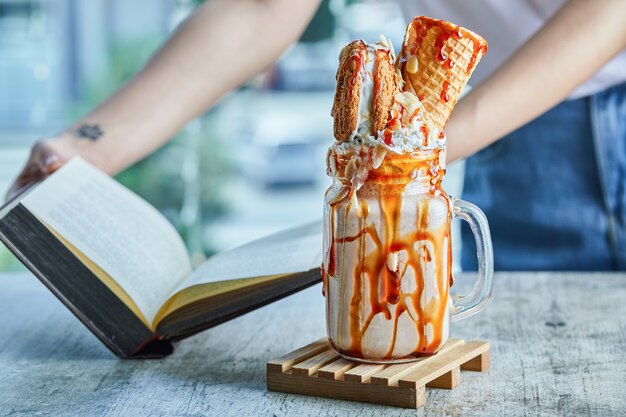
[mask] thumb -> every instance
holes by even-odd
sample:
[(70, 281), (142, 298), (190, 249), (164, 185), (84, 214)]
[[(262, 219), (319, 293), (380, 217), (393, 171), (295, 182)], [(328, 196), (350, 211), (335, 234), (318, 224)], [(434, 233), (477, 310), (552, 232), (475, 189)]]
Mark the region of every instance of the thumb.
[(56, 153), (52, 152), (46, 152), (39, 158), (38, 163), (40, 171), (45, 175), (48, 175), (54, 172), (62, 166), (62, 161), (60, 157)]

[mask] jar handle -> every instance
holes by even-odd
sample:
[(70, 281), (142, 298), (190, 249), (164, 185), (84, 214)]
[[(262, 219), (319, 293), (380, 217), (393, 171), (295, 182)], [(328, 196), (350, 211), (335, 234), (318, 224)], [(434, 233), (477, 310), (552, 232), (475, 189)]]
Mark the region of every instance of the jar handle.
[(460, 199), (452, 198), (452, 212), (453, 218), (458, 218), (468, 222), (474, 235), (477, 249), (478, 265), (478, 272), (476, 282), (473, 289), (469, 294), (461, 296), (453, 296), (453, 306), (451, 318), (452, 321), (457, 321), (475, 314), (483, 308), (491, 297), (493, 282), (493, 271), (494, 267), (493, 256), (493, 250), (487, 218), (480, 208), (473, 204)]

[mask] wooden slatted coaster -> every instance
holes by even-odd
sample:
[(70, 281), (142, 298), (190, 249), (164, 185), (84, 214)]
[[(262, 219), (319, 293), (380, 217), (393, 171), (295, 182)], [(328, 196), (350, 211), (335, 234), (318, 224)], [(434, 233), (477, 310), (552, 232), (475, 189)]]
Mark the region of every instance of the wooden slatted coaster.
[(421, 358), (413, 362), (391, 365), (367, 364), (350, 361), (340, 357), (330, 346), (327, 339), (322, 339), (267, 363), (267, 390), (282, 392), (388, 405), (407, 408), (418, 408), (424, 405), (426, 400), (425, 387), (453, 389), (460, 383), (460, 370), (485, 372), (490, 367), (490, 344), (484, 341), (474, 341), (466, 343), (461, 339), (450, 339), (437, 354)]

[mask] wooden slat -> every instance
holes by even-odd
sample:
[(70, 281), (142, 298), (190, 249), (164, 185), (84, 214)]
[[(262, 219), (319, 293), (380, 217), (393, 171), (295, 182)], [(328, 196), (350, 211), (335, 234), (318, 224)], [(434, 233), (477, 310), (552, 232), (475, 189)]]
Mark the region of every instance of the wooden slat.
[(341, 358), (328, 364), (322, 367), (318, 371), (318, 377), (332, 379), (339, 379), (343, 376), (344, 372), (355, 366), (355, 363), (343, 358)]
[(286, 371), (296, 364), (322, 352), (329, 349), (328, 338), (324, 338), (294, 351), (274, 360), (267, 362), (267, 372), (277, 372), (281, 373)]
[(436, 355), (428, 356), (418, 359), (412, 362), (394, 365), (390, 365), (381, 371), (371, 376), (371, 382), (375, 384), (394, 386), (400, 378), (411, 373), (415, 370), (427, 363), (432, 362), (436, 358), (448, 351), (464, 344), (463, 339), (449, 339)]
[(339, 381), (323, 378), (311, 377), (287, 373), (272, 373), (267, 375), (267, 390), (282, 392), (345, 400), (379, 404), (399, 407), (416, 409), (424, 405), (426, 400), (424, 387), (396, 388), (390, 388), (382, 385), (364, 384), (359, 382)]
[(347, 381), (359, 382), (363, 383), (369, 381), (370, 377), (374, 374), (384, 369), (386, 365), (378, 364), (361, 364), (349, 370), (344, 373), (344, 379)]
[(482, 372), (488, 370), (490, 366), (490, 350), (487, 351), (476, 357), (461, 365), (461, 369), (464, 370)]
[(426, 384), (427, 387), (435, 388), (448, 389), (452, 389), (459, 385), (461, 376), (460, 367), (456, 367), (450, 371), (431, 381)]
[(401, 387), (417, 387), (422, 386), (448, 372), (464, 363), (485, 352), (489, 349), (489, 342), (476, 341), (439, 353), (431, 358), (432, 360), (422, 363), (409, 373), (404, 375), (399, 379), (398, 384)]
[(298, 375), (310, 376), (314, 374), (319, 369), (325, 365), (334, 361), (339, 358), (338, 354), (331, 348), (299, 363), (295, 365), (291, 368), (292, 373)]

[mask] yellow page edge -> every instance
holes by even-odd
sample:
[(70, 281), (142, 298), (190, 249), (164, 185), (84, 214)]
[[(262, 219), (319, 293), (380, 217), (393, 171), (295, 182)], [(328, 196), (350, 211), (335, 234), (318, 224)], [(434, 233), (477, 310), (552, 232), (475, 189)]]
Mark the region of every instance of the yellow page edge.
[(232, 291), (266, 282), (279, 278), (288, 276), (293, 274), (279, 274), (260, 277), (238, 279), (209, 283), (197, 284), (183, 289), (174, 294), (161, 308), (155, 317), (152, 327), (155, 329), (161, 320), (171, 313), (184, 306), (210, 297), (226, 293)]
[(146, 327), (153, 331), (155, 330), (149, 323), (137, 305), (128, 294), (112, 277), (85, 255), (51, 227), (40, 219), (38, 218), (40, 222), (42, 222), (65, 247), (73, 254), (104, 284), (139, 318)]

